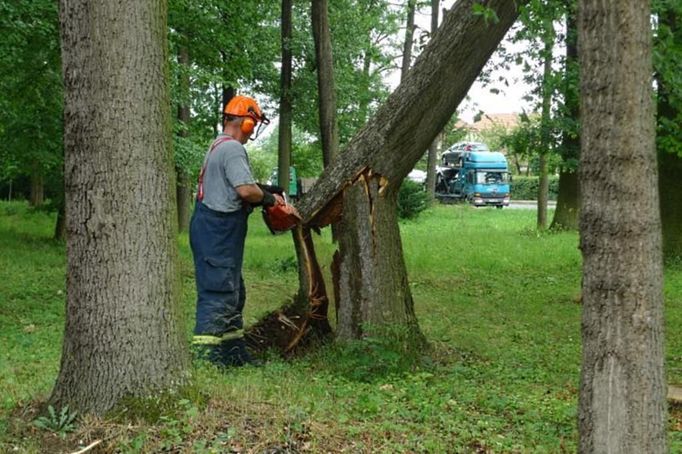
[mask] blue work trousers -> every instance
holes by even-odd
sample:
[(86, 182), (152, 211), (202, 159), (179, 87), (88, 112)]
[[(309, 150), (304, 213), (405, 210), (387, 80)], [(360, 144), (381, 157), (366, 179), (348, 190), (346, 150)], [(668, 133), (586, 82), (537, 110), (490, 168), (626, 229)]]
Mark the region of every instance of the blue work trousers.
[(197, 295), (195, 335), (220, 336), (228, 332), (243, 329), (242, 311), (245, 301), (245, 289), (243, 280), (241, 275), (248, 216), (246, 209), (228, 213), (217, 212), (207, 207), (201, 202), (197, 201), (190, 225), (190, 245), (193, 253), (196, 277)]

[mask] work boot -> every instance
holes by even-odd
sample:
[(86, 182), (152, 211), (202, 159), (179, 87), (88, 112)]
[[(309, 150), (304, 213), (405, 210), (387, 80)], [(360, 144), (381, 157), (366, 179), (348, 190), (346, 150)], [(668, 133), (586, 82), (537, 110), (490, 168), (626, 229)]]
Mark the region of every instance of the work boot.
[(240, 367), (249, 364), (254, 366), (254, 360), (246, 348), (246, 344), (243, 338), (224, 340), (220, 345), (221, 351), (221, 360), (224, 366), (229, 367)]

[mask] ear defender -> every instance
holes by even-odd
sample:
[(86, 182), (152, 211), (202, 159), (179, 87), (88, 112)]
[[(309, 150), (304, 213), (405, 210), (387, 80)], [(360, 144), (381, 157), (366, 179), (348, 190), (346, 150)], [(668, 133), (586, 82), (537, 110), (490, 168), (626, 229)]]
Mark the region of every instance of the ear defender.
[(251, 135), (253, 133), (256, 123), (253, 119), (249, 117), (245, 117), (242, 121), (240, 127), (241, 131), (245, 134), (247, 135)]

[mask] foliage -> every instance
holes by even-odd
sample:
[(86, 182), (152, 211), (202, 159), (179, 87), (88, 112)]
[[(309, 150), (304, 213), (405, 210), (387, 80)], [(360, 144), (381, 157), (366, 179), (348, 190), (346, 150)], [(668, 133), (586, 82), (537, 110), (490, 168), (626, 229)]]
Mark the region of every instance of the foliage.
[[(535, 200), (538, 198), (539, 178), (536, 176), (524, 177), (526, 176), (515, 176), (511, 185), (511, 200)], [(549, 189), (548, 196), (549, 200), (556, 200), (558, 193), (559, 176), (549, 176)]]
[(398, 196), (398, 217), (401, 219), (414, 219), (429, 206), (429, 197), (425, 190), (423, 185), (412, 181), (408, 179), (404, 179), (401, 185)]
[[(194, 367), (191, 391), (138, 401), (126, 414), (101, 420), (82, 417), (75, 431), (67, 435), (63, 452), (72, 452), (80, 440), (105, 439), (98, 448), (105, 452), (242, 452), (256, 446), (278, 451), (343, 452), (558, 452), (575, 452), (577, 391), (580, 362), (580, 287), (581, 261), (576, 232), (537, 234), (533, 210), (497, 210), (445, 204), (426, 210), (414, 221), (399, 224), (417, 317), (432, 349), (403, 353), (399, 333), (371, 337), (370, 344), (328, 345), (309, 356), (288, 361), (273, 358), (263, 367), (222, 371), (201, 364)], [(0, 203), (0, 305), (0, 390), (0, 452), (55, 452), (21, 415), (32, 401), (46, 398), (57, 374), (64, 318), (64, 245), (51, 241), (53, 215), (27, 209), (26, 203)], [(249, 325), (287, 300), (298, 289), (297, 270), (277, 267), (293, 254), (290, 236), (271, 236), (258, 216), (251, 215), (244, 272), (248, 292), (244, 321)], [(675, 263), (666, 265), (666, 365), (669, 383), (682, 383), (682, 315), (682, 267)], [(190, 343), (195, 298), (193, 267), (186, 235), (179, 237), (185, 332)], [(682, 450), (681, 413), (673, 410), (669, 432), (671, 453)], [(327, 228), (315, 244), (320, 263), (329, 263), (334, 251)]]
[[(62, 133), (62, 116), (63, 104), (59, 42), (57, 2), (50, 0), (38, 0), (29, 2), (0, 2), (0, 34), (4, 37), (0, 42), (0, 142), (0, 182), (14, 180), (21, 175), (61, 175), (63, 158)], [(56, 177), (56, 186), (45, 188), (53, 193), (61, 193), (60, 177)]]
[(75, 427), (75, 421), (78, 415), (77, 412), (70, 412), (68, 405), (63, 407), (60, 411), (56, 411), (52, 405), (48, 405), (48, 415), (37, 418), (34, 423), (36, 427), (53, 432), (59, 435), (60, 437), (65, 438), (68, 433), (74, 431)]

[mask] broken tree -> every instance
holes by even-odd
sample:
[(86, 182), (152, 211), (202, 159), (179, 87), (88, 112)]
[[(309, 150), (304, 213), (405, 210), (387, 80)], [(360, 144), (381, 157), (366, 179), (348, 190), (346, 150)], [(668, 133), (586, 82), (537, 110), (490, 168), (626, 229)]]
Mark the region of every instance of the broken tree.
[(335, 264), (338, 312), (338, 337), (342, 339), (361, 338), (369, 327), (389, 324), (402, 326), (420, 338), (404, 262), (396, 212), (398, 190), (405, 177), (451, 116), (516, 17), (518, 1), (494, 0), (487, 2), (484, 13), (475, 13), (476, 0), (461, 0), (447, 13), (441, 26), (400, 85), (370, 120), (347, 145), (344, 152), (327, 167), (319, 180), (298, 206), (307, 227), (321, 227), (341, 220), (340, 254)]

